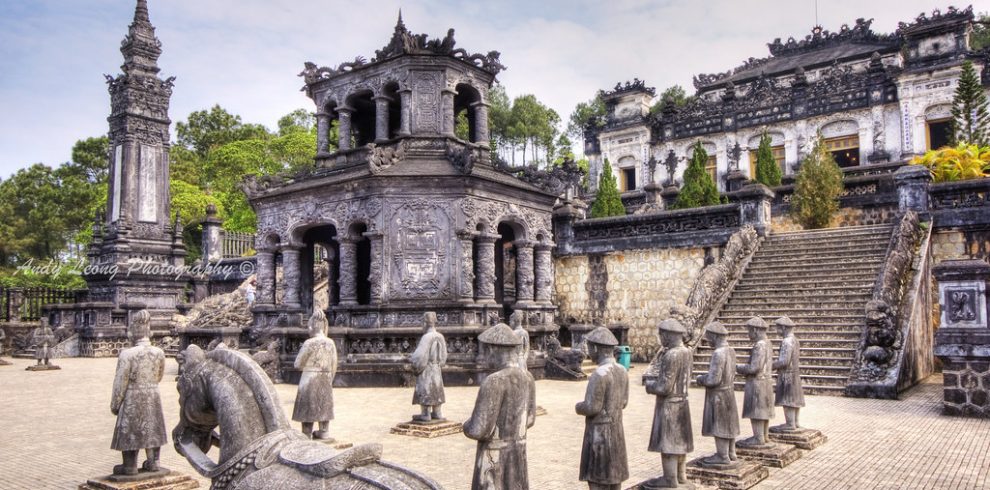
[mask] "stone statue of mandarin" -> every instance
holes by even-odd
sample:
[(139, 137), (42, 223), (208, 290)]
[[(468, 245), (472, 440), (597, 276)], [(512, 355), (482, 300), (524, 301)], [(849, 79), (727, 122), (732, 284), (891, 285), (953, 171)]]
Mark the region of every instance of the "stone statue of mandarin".
[(769, 422), (773, 417), (774, 412), (772, 368), (773, 358), (773, 348), (767, 337), (768, 324), (761, 317), (754, 317), (746, 322), (750, 339), (755, 343), (750, 352), (749, 363), (736, 365), (736, 372), (746, 377), (742, 418), (750, 418), (753, 431), (752, 437), (738, 441), (739, 447), (760, 447), (769, 444), (768, 436)]
[(143, 449), (147, 458), (141, 469), (154, 473), (160, 470), (159, 463), (160, 449), (167, 441), (166, 431), (158, 385), (163, 376), (165, 359), (163, 350), (150, 344), (150, 314), (146, 309), (134, 314), (128, 327), (128, 334), (133, 346), (122, 351), (119, 355), (111, 399), (111, 411), (117, 418), (111, 445), (112, 450), (122, 451), (123, 464), (115, 466), (113, 470), (114, 475), (137, 475), (139, 471), (137, 464), (138, 452)]
[(463, 425), (463, 431), (467, 437), (478, 441), (471, 490), (528, 490), (528, 476), (526, 450), (526, 431), (535, 423), (535, 383), (531, 375), (518, 366), (517, 350), (521, 343), (519, 338), (508, 325), (500, 323), (480, 333), (478, 339), (487, 349), (486, 360), (489, 366), (496, 371), (486, 377), (480, 386), (472, 415)]
[[(302, 432), (308, 437), (319, 439), (329, 439), (329, 421), (334, 418), (333, 405), (333, 380), (337, 367), (337, 351), (334, 341), (326, 336), (328, 326), (326, 317), (322, 310), (316, 309), (310, 318), (308, 326), (310, 338), (303, 343), (294, 363), (294, 367), (302, 371), (293, 411), (292, 420), (302, 423)], [(319, 422), (319, 431), (313, 432), (313, 424)]]
[(524, 317), (523, 312), (516, 310), (510, 316), (509, 321), (509, 325), (522, 342), (517, 352), (518, 358), (518, 362), (521, 368), (528, 371), (528, 361), (530, 349), (530, 339), (529, 334), (522, 325)]
[(800, 374), (800, 344), (793, 331), (795, 325), (793, 321), (784, 315), (774, 322), (782, 338), (780, 346), (778, 359), (772, 364), (772, 368), (777, 372), (777, 380), (775, 394), (775, 405), (783, 407), (785, 418), (785, 424), (774, 427), (778, 430), (796, 430), (800, 427), (798, 417), (800, 408), (805, 406), (805, 402)]
[(681, 484), (687, 483), (685, 468), (686, 455), (693, 452), (693, 436), (687, 390), (689, 386), (694, 354), (684, 344), (684, 336), (688, 333), (681, 323), (675, 319), (668, 319), (661, 322), (658, 328), (659, 334), (664, 351), (660, 359), (657, 378), (647, 381), (646, 392), (657, 396), (648, 451), (661, 453), (663, 473), (661, 477), (650, 480), (644, 485), (648, 488), (676, 488)]
[(53, 330), (50, 328), (47, 317), (42, 317), (40, 326), (33, 331), (32, 336), (32, 345), (35, 349), (34, 357), (37, 361), (38, 366), (44, 365), (49, 366), (53, 348), (55, 344), (55, 336)]
[(702, 459), (702, 465), (732, 465), (736, 460), (733, 442), (739, 433), (738, 412), (733, 389), (735, 376), (736, 356), (734, 349), (728, 345), (727, 338), (728, 332), (722, 324), (716, 321), (705, 327), (704, 338), (714, 349), (712, 353), (708, 372), (697, 377), (696, 382), (706, 388), (703, 418), (702, 435), (714, 437), (716, 444), (716, 454)]
[(425, 312), (423, 316), (424, 322), (424, 333), (410, 359), (417, 377), (413, 399), (413, 403), (421, 406), (421, 414), (412, 416), (414, 421), (427, 422), (434, 420), (444, 420), (442, 414), (441, 407), (445, 400), (444, 386), (442, 375), (442, 368), (447, 362), (447, 347), (444, 336), (436, 330), (437, 317), (435, 312)]
[(580, 464), (580, 480), (588, 482), (590, 490), (620, 490), (622, 482), (629, 477), (628, 465), (622, 417), (622, 411), (628, 403), (628, 376), (625, 368), (616, 362), (613, 352), (619, 341), (607, 328), (598, 327), (585, 337), (590, 357), (596, 362), (597, 366), (589, 378), (584, 401), (578, 403), (575, 407), (577, 413), (586, 417)]

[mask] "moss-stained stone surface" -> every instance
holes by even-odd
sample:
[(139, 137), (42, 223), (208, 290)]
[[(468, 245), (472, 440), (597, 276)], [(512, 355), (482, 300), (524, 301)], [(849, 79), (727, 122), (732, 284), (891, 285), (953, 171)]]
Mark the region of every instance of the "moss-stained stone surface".
[(629, 341), (635, 360), (648, 360), (657, 349), (655, 326), (658, 321), (665, 317), (671, 306), (684, 304), (704, 264), (704, 249), (698, 248), (682, 249), (640, 250), (604, 255), (562, 257), (555, 260), (555, 272), (556, 294), (561, 316), (565, 322), (590, 323), (597, 319), (606, 325), (622, 323), (629, 326)]
[(937, 230), (932, 235), (932, 251), (934, 259), (938, 262), (955, 259), (969, 259), (984, 260), (990, 257), (990, 231)]
[[(871, 208), (840, 208), (830, 223), (830, 227), (861, 226), (885, 224), (892, 222), (897, 211), (896, 207), (873, 207)], [(771, 220), (772, 231), (777, 233), (799, 231), (803, 229), (788, 213), (774, 213)]]

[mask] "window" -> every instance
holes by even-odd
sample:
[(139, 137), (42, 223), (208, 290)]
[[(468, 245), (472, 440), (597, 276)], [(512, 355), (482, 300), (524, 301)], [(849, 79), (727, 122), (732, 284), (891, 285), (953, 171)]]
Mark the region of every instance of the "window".
[[(773, 157), (781, 171), (782, 175), (786, 173), (785, 156), (785, 148), (782, 144), (778, 146), (772, 146), (771, 150)], [(750, 164), (749, 162), (750, 178), (755, 181), (756, 176), (757, 150), (754, 149), (749, 151), (749, 156)]]
[(847, 167), (851, 167), (859, 165), (859, 139), (858, 135), (851, 135), (825, 139), (825, 149), (830, 152), (838, 165), (843, 168)]
[(620, 170), (622, 178), (622, 191), (631, 191), (636, 189), (636, 173), (635, 168), (624, 168)]
[(926, 137), (928, 144), (928, 149), (938, 149), (947, 146), (951, 143), (952, 129), (952, 120), (946, 117), (945, 119), (931, 120), (927, 122), (926, 129)]
[(706, 163), (705, 168), (706, 172), (711, 176), (713, 182), (718, 183), (717, 172), (717, 157), (714, 155), (710, 155)]

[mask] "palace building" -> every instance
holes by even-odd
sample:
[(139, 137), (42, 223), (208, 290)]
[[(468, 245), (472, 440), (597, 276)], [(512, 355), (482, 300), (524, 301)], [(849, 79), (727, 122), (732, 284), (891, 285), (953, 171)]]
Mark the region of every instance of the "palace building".
[(585, 130), (585, 152), (591, 162), (591, 182), (596, 185), (604, 160), (608, 158), (623, 192), (631, 193), (651, 182), (666, 183), (685, 170), (694, 143), (700, 141), (709, 156), (708, 169), (721, 191), (735, 190), (734, 177), (740, 182), (755, 177), (755, 153), (764, 130), (772, 138), (772, 151), (785, 176), (795, 172), (818, 132), (841, 167), (901, 161), (947, 143), (951, 103), (963, 62), (971, 59), (986, 84), (990, 77), (987, 51), (974, 52), (969, 43), (974, 17), (971, 6), (963, 11), (950, 6), (945, 12), (937, 11), (900, 24), (895, 33), (883, 34), (871, 30), (872, 20), (859, 19), (834, 33), (817, 27), (804, 39), (769, 42), (770, 57), (752, 58), (724, 73), (695, 75), (695, 96), (684, 106), (665, 105), (663, 110), (650, 114), (657, 91), (639, 79), (600, 93), (607, 107), (607, 116)]

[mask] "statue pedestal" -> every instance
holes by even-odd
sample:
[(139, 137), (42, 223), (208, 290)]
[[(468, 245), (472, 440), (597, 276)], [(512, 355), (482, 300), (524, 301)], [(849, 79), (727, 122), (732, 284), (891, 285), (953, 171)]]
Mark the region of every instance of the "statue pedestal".
[(445, 419), (427, 422), (412, 421), (398, 424), (389, 431), (394, 434), (425, 438), (432, 438), (455, 434), (463, 433), (462, 424), (458, 422), (454, 422)]
[(333, 438), (321, 439), (314, 438), (313, 441), (322, 443), (333, 448), (333, 449), (340, 450), (348, 449), (353, 447), (353, 443), (340, 441)]
[(33, 365), (29, 366), (24, 370), (31, 371), (39, 371), (58, 370), (62, 369), (59, 366), (50, 364), (48, 365), (43, 364), (39, 365)]
[(535, 414), (536, 416), (540, 416), (547, 415), (547, 411), (544, 407), (537, 405), (537, 406), (535, 410)]
[(769, 471), (765, 466), (751, 461), (740, 460), (728, 465), (702, 465), (703, 458), (696, 458), (686, 464), (686, 475), (688, 479), (693, 480), (704, 485), (708, 485), (723, 489), (744, 490), (752, 487), (769, 476)]
[(1, 358), (0, 359), (0, 366), (11, 365), (13, 364)]
[(827, 437), (818, 430), (805, 428), (799, 428), (795, 430), (785, 428), (781, 425), (769, 427), (769, 435), (770, 439), (776, 442), (793, 445), (801, 449), (812, 450), (827, 442)]
[(741, 459), (758, 463), (768, 467), (783, 468), (787, 466), (801, 457), (803, 452), (795, 446), (788, 444), (778, 444), (772, 443), (762, 446), (750, 446), (740, 445), (737, 441), (736, 446), (736, 454)]
[[(662, 477), (658, 477), (641, 482), (634, 486), (628, 488), (625, 490), (659, 490), (668, 489), (672, 487), (664, 486), (663, 482), (658, 480)], [(697, 485), (691, 482), (686, 482), (677, 486), (676, 488), (682, 490), (705, 490), (715, 487), (710, 487)]]
[(162, 467), (159, 471), (153, 472), (141, 471), (136, 475), (131, 476), (121, 475), (112, 475), (90, 480), (78, 486), (78, 490), (182, 490), (199, 488), (199, 482), (190, 476), (180, 473), (171, 471)]

